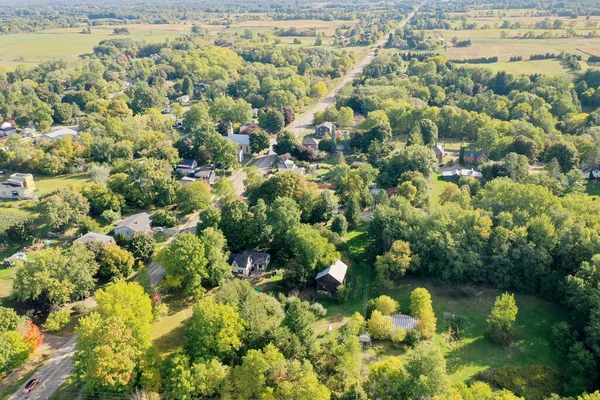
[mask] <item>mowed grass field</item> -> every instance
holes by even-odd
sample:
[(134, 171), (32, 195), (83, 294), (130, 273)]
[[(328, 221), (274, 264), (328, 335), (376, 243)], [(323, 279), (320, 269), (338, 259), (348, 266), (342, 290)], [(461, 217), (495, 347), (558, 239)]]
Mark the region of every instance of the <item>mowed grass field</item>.
[(80, 34), (82, 28), (73, 28), (55, 29), (34, 33), (0, 35), (0, 66), (14, 67), (19, 64), (34, 65), (42, 61), (57, 58), (76, 60), (80, 54), (90, 53), (93, 47), (103, 40), (114, 38), (127, 38), (152, 42), (161, 42), (168, 38), (172, 39), (182, 35), (191, 33), (191, 24), (175, 24), (163, 25), (139, 24), (126, 26), (131, 34), (127, 36), (117, 36), (113, 35), (114, 26), (100, 26), (92, 28), (92, 34)]
[(454, 47), (449, 43), (445, 54), (451, 59), (461, 59), (498, 56), (500, 61), (507, 61), (514, 56), (522, 56), (525, 61), (532, 54), (558, 53), (565, 52), (580, 55), (585, 59), (591, 54), (600, 56), (600, 38), (582, 38), (578, 37), (568, 38), (526, 39), (513, 39), (512, 36), (526, 33), (528, 30), (505, 30), (510, 38), (500, 39), (501, 29), (487, 29), (485, 30), (461, 30), (457, 31), (449, 30), (435, 31), (448, 42), (455, 36), (460, 40), (471, 39), (472, 45), (468, 47)]

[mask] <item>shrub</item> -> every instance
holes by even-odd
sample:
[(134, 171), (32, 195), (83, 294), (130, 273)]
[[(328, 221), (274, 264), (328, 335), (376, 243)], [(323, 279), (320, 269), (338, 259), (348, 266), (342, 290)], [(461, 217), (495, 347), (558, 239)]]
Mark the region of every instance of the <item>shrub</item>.
[(522, 396), (529, 399), (542, 399), (547, 398), (553, 393), (558, 393), (560, 390), (560, 385), (559, 378), (551, 367), (544, 365), (528, 365), (524, 366), (510, 365), (505, 365), (501, 367), (489, 369), (478, 374), (476, 378), (493, 386), (509, 390), (518, 396)]
[(316, 317), (325, 317), (327, 314), (327, 309), (321, 304), (316, 302), (312, 304), (311, 303), (310, 310)]
[(415, 329), (412, 329), (406, 332), (405, 341), (409, 346), (413, 346), (415, 345), (423, 339), (421, 332)]
[(351, 288), (344, 284), (337, 287), (336, 297), (338, 304), (343, 304), (347, 302), (350, 296)]
[(177, 225), (177, 219), (176, 214), (172, 211), (162, 210), (158, 210), (153, 214), (152, 221), (152, 226), (159, 227), (157, 226), (164, 227), (173, 227)]
[(67, 310), (63, 310), (50, 313), (46, 321), (45, 326), (45, 330), (49, 332), (54, 332), (58, 331), (68, 324), (71, 320), (70, 316), (70, 312)]
[(160, 302), (162, 303), (155, 304), (153, 307), (152, 311), (153, 315), (153, 319), (155, 322), (160, 320), (163, 317), (167, 315), (169, 310), (167, 304)]
[(368, 322), (368, 330), (371, 335), (374, 339), (383, 340), (389, 338), (392, 333), (393, 329), (393, 324), (391, 318), (384, 316), (379, 310), (374, 310)]
[(374, 309), (379, 311), (385, 315), (391, 315), (395, 313), (400, 307), (399, 303), (390, 297), (385, 295), (382, 295), (374, 300)]
[(392, 342), (394, 346), (394, 347), (398, 348), (402, 346), (404, 341), (405, 341), (407, 334), (403, 329), (399, 328), (392, 336)]
[(347, 221), (344, 215), (340, 214), (336, 214), (338, 215), (335, 215), (332, 221), (331, 228), (332, 232), (334, 232), (341, 236), (343, 236), (347, 233), (348, 225)]
[(117, 221), (121, 218), (121, 213), (117, 211), (114, 211), (109, 209), (104, 211), (103, 211), (99, 218), (107, 224), (111, 224)]

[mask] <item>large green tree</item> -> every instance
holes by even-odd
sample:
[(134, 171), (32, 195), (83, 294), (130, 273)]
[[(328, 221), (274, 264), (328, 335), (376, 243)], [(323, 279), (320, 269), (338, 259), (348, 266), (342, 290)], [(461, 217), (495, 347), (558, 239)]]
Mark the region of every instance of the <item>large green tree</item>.
[(198, 296), (204, 292), (202, 285), (202, 279), (208, 278), (207, 261), (205, 254), (205, 247), (202, 240), (192, 233), (183, 233), (176, 236), (159, 254), (159, 259), (165, 270), (166, 276), (166, 285), (173, 288), (180, 288), (184, 289), (186, 293)]

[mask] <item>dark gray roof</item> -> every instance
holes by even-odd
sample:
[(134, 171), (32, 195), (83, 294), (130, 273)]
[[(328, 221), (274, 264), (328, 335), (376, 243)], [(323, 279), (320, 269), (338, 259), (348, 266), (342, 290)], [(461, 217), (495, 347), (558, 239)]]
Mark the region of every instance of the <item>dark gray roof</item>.
[(335, 130), (334, 129), (334, 124), (331, 122), (325, 122), (317, 126), (317, 128), (324, 127), (328, 128), (331, 131)]
[(253, 250), (246, 250), (242, 253), (232, 253), (229, 258), (229, 263), (232, 264), (234, 260), (239, 267), (245, 267), (248, 263), (249, 259), (251, 263), (258, 264), (262, 264), (266, 263), (267, 259), (268, 259), (269, 255), (268, 253), (252, 251)]
[(302, 144), (305, 145), (313, 145), (317, 146), (319, 144), (319, 140), (316, 139), (311, 137), (307, 137), (303, 139)]

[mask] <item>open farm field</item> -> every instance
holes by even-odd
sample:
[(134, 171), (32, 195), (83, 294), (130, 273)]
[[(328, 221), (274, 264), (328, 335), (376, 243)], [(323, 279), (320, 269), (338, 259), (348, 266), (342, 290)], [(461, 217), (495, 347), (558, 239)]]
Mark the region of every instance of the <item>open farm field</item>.
[(305, 30), (315, 28), (317, 32), (321, 32), (327, 35), (331, 35), (335, 32), (335, 28), (342, 25), (353, 26), (358, 22), (354, 20), (350, 21), (342, 20), (327, 21), (317, 20), (285, 20), (283, 21), (245, 21), (231, 26), (231, 28), (239, 28), (255, 30), (272, 30), (275, 28), (287, 29), (293, 27), (299, 30)]
[[(42, 61), (58, 58), (73, 60), (77, 59), (80, 54), (88, 53), (102, 40), (114, 38), (126, 38), (140, 40), (144, 40), (148, 42), (161, 42), (168, 38), (170, 39), (191, 33), (191, 25), (179, 24), (160, 25), (144, 24), (133, 25), (126, 25), (131, 34), (127, 36), (117, 36), (113, 35), (114, 26), (98, 26), (92, 28), (92, 34), (81, 34), (81, 28), (73, 28), (55, 29), (34, 33), (26, 33), (0, 36), (0, 66), (13, 67), (20, 64), (34, 65)], [(217, 26), (211, 28), (223, 28)]]

